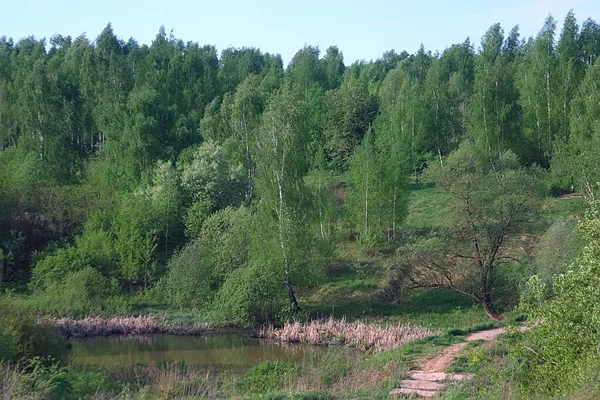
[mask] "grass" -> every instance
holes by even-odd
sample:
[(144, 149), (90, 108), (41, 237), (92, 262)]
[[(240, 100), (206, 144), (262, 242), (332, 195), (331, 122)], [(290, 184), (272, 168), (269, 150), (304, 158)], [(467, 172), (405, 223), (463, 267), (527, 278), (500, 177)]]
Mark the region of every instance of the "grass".
[(408, 216), (405, 222), (405, 226), (416, 228), (426, 228), (434, 226), (447, 226), (449, 222), (446, 210), (450, 195), (440, 188), (436, 187), (431, 184), (409, 184), (409, 211)]
[(580, 219), (582, 218), (588, 205), (587, 201), (582, 198), (562, 199), (554, 197), (548, 197), (542, 202), (541, 211), (541, 216), (547, 223), (551, 223), (558, 219), (558, 218), (567, 216)]

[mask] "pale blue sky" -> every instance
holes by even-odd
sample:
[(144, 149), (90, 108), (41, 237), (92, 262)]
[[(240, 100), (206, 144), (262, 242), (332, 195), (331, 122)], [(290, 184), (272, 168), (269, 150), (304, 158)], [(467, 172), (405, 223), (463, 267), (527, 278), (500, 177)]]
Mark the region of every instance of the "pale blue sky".
[(559, 29), (568, 10), (573, 8), (580, 25), (588, 16), (600, 22), (600, 0), (513, 0), (495, 1), (475, 0), (434, 1), (374, 0), (366, 1), (350, 0), (256, 1), (145, 0), (92, 0), (3, 0), (0, 9), (0, 34), (17, 40), (30, 35), (49, 38), (55, 34), (76, 36), (85, 33), (88, 38), (95, 39), (109, 21), (115, 32), (124, 41), (132, 37), (140, 43), (150, 44), (161, 26), (183, 40), (215, 45), (220, 50), (229, 46), (239, 47), (246, 46), (259, 47), (263, 52), (280, 53), (285, 63), (305, 44), (318, 45), (323, 53), (329, 45), (336, 45), (343, 51), (346, 65), (358, 59), (370, 60), (378, 58), (387, 50), (415, 52), (422, 42), (428, 50), (443, 50), (452, 44), (462, 42), (468, 35), (478, 47), (482, 35), (494, 22), (500, 22), (507, 33), (516, 24), (520, 25), (522, 36), (532, 36), (538, 32), (547, 14), (552, 13), (559, 23)]

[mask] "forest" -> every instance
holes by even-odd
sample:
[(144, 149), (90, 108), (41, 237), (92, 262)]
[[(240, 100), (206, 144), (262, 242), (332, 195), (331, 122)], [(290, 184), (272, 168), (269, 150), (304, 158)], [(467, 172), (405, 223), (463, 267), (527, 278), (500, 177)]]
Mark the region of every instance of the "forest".
[[(558, 31), (554, 16), (548, 16), (536, 37), (522, 38), (517, 25), (507, 32), (497, 23), (478, 40), (469, 39), (432, 54), (423, 44), (415, 54), (390, 50), (374, 61), (347, 62), (336, 46), (322, 50), (306, 44), (285, 67), (281, 56), (250, 48), (222, 48), (182, 41), (161, 27), (150, 46), (116, 37), (110, 24), (95, 38), (56, 35), (49, 39), (0, 37), (0, 320), (0, 395), (11, 398), (101, 398), (177, 398), (190, 395), (152, 383), (120, 384), (112, 372), (81, 370), (68, 363), (62, 337), (39, 319), (157, 315), (249, 329), (329, 318), (371, 321), (372, 325), (407, 323), (445, 333), (362, 360), (361, 370), (385, 370), (391, 378), (357, 388), (339, 388), (362, 372), (330, 362), (331, 381), (309, 384), (309, 366), (286, 366), (260, 372), (261, 377), (302, 376), (304, 395), (293, 383), (268, 380), (262, 395), (303, 398), (387, 397), (397, 370), (407, 371), (415, 357), (451, 344), (478, 326), (507, 328), (496, 348), (477, 347), (464, 368), (474, 370), (474, 381), (449, 387), (443, 398), (597, 398), (600, 394), (598, 343), (600, 339), (600, 193), (600, 24), (589, 18), (579, 23), (571, 10)], [(246, 385), (249, 374), (233, 390), (223, 382), (233, 379), (224, 374), (200, 398), (253, 397), (258, 386)], [(95, 390), (83, 385), (83, 381), (99, 382)]]

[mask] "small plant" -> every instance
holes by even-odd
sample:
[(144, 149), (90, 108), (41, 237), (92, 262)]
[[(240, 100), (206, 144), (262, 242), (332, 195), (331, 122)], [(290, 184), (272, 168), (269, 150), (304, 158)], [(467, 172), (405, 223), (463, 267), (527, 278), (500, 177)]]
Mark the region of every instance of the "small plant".
[(352, 270), (359, 278), (364, 279), (370, 276), (371, 272), (370, 268), (369, 268), (368, 264), (359, 262), (360, 261), (354, 261), (351, 266)]
[(454, 372), (468, 372), (472, 373), (476, 372), (482, 367), (490, 364), (492, 360), (490, 356), (484, 349), (480, 348), (475, 348), (474, 350), (470, 351), (463, 355), (456, 358), (455, 362), (451, 369)]

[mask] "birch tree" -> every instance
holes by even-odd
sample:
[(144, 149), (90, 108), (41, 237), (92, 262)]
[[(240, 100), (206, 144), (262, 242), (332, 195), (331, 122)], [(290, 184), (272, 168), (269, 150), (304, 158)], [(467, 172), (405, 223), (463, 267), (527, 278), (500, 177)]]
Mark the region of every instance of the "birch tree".
[(308, 224), (312, 218), (310, 191), (305, 187), (303, 180), (308, 168), (306, 153), (308, 138), (308, 133), (304, 126), (305, 116), (304, 104), (298, 95), (299, 91), (288, 86), (272, 97), (266, 108), (258, 136), (257, 179), (257, 193), (261, 200), (258, 211), (261, 224), (257, 235), (262, 238), (258, 247), (254, 246), (254, 266), (258, 262), (272, 270), (263, 272), (283, 280), (292, 312), (300, 311), (300, 307), (296, 293), (298, 287), (309, 286), (322, 271), (323, 266), (322, 262), (314, 262), (314, 234), (307, 229)]

